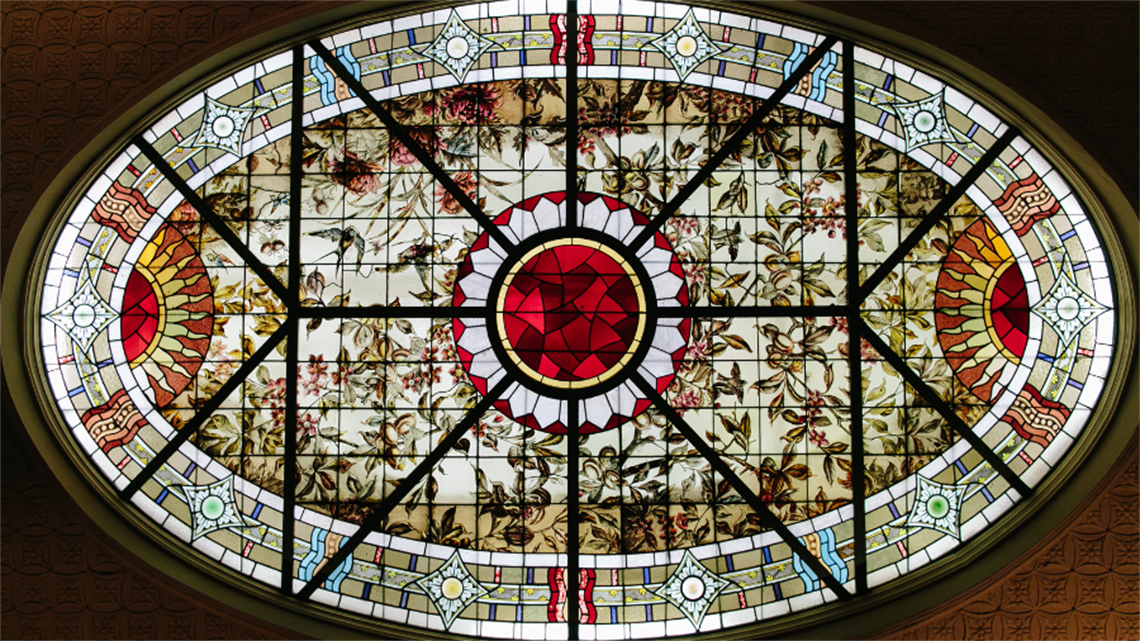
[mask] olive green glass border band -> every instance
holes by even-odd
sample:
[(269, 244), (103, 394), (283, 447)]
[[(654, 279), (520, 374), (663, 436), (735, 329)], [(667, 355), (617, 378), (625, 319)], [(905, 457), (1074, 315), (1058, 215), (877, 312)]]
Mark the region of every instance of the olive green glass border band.
[[(1101, 480), (1137, 431), (1140, 395), (1121, 393), (1137, 387), (1135, 287), (1140, 230), (1136, 213), (1121, 190), (1088, 152), (1042, 111), (987, 74), (949, 54), (903, 34), (817, 6), (791, 3), (691, 2), (739, 13), (752, 13), (849, 39), (946, 80), (1017, 128), (1066, 177), (1097, 225), (1114, 276), (1117, 354), (1102, 397), (1081, 438), (1029, 499), (1018, 505), (1001, 520), (954, 553), (851, 602), (830, 604), (770, 621), (717, 631), (716, 638), (752, 638), (769, 635), (791, 638), (842, 638), (870, 634), (946, 601), (993, 575), (1032, 547), (1064, 520)], [(54, 236), (64, 219), (56, 213), (70, 211), (82, 194), (81, 189), (129, 139), (143, 130), (149, 116), (171, 108), (211, 84), (210, 80), (242, 68), (248, 55), (288, 51), (296, 43), (372, 21), (460, 4), (456, 2), (386, 2), (330, 4), (329, 9), (247, 38), (178, 75), (128, 109), (72, 158), (35, 204), (10, 257), (0, 312), (3, 324), (20, 339), (2, 341), (5, 376), (15, 404), (36, 447), (81, 509), (110, 537), (171, 579), (240, 611), (306, 635), (324, 638), (372, 638), (379, 636), (455, 639), (455, 635), (384, 622), (315, 604), (284, 599), (273, 588), (238, 575), (192, 551), (138, 511), (119, 502), (112, 487), (88, 464), (52, 410), (39, 352), (39, 293), (27, 285), (41, 282), (47, 257), (40, 240)]]

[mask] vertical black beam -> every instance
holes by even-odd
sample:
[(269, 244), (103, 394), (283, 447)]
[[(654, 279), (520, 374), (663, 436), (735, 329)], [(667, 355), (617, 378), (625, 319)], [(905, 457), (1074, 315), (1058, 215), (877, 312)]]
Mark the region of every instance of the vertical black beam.
[(849, 428), (851, 448), (852, 477), (854, 572), (856, 593), (867, 592), (866, 561), (866, 522), (863, 423), (862, 419), (863, 405), (861, 342), (858, 319), (861, 301), (854, 298), (859, 290), (859, 255), (857, 163), (855, 118), (856, 114), (854, 44), (846, 39), (843, 43), (843, 111), (844, 115), (843, 138), (845, 181), (845, 223), (847, 247), (846, 268), (849, 342), (848, 349), (850, 416)]
[(292, 594), (293, 565), (293, 545), (295, 534), (295, 509), (297, 465), (297, 438), (298, 386), (301, 259), (300, 255), (301, 235), (302, 166), (303, 148), (304, 45), (296, 45), (293, 50), (290, 157), (289, 240), (288, 245), (289, 256), (287, 288), (289, 294), (284, 302), (288, 311), (286, 346), (286, 395), (284, 449), (284, 475), (281, 564), (282, 579), (281, 590), (287, 594)]
[[(579, 407), (578, 399), (568, 399), (567, 454), (567, 566), (565, 578), (567, 593), (565, 612), (568, 625), (568, 640), (573, 641), (579, 639), (579, 624), (580, 616), (578, 605), (580, 569), (579, 564), (579, 473), (578, 431), (580, 426)], [(579, 18), (577, 1), (571, 0), (567, 3), (566, 26), (566, 53), (565, 57), (566, 73), (566, 179), (567, 227), (573, 229), (579, 225), (579, 209), (577, 173), (578, 161), (577, 147), (579, 134), (578, 119), (578, 26)]]

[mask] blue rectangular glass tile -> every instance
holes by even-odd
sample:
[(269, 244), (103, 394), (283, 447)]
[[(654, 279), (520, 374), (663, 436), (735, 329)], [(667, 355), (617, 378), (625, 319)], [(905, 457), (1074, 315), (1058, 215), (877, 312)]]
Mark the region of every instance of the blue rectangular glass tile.
[(611, 613), (611, 623), (618, 623), (618, 609), (615, 605), (610, 607)]
[(161, 505), (162, 503), (170, 493), (168, 488), (164, 488), (156, 500), (156, 504)]
[(646, 604), (645, 607), (646, 612), (645, 616), (647, 621), (653, 621), (652, 609), (651, 605)]
[(900, 514), (896, 506), (893, 501), (887, 503), (888, 508), (894, 518), (899, 518)]
[(195, 462), (191, 461), (183, 473), (183, 476), (189, 479), (191, 474), (196, 466)]
[(770, 548), (766, 547), (762, 549), (762, 550), (765, 563), (771, 563)]
[(96, 367), (101, 369), (102, 368), (109, 366), (113, 364), (113, 360), (111, 359), (107, 359), (105, 360), (100, 362), (96, 364)]
[(648, 32), (652, 32), (653, 30), (653, 18), (648, 16), (646, 26), (646, 31)]
[(1073, 271), (1078, 271), (1089, 268), (1089, 264), (1088, 261), (1073, 265)]
[(534, 569), (535, 568), (531, 567), (527, 569), (526, 581), (529, 585), (534, 583)]
[(885, 110), (881, 115), (877, 123), (877, 127), (883, 127), (889, 115)]
[(264, 93), (265, 93), (264, 87), (263, 86), (259, 78), (255, 78), (254, 83), (257, 90), (259, 94)]
[(524, 30), (528, 32), (531, 28), (531, 16), (527, 14), (524, 18)]
[(493, 52), (491, 54), (491, 66), (493, 67), (497, 67), (498, 63), (497, 57), (497, 53)]
[(648, 585), (650, 582), (650, 571), (648, 567), (643, 568), (643, 582)]
[(64, 269), (63, 272), (65, 276), (68, 276), (79, 279), (79, 273), (76, 271), (69, 269)]
[(717, 75), (721, 77), (725, 76), (726, 62), (722, 60), (719, 64)]
[(884, 82), (883, 88), (889, 91), (894, 79), (893, 75), (887, 75), (887, 76)]
[(93, 244), (90, 240), (80, 237), (76, 239), (76, 242), (87, 247), (89, 247)]
[(69, 397), (73, 397), (78, 395), (83, 392), (83, 388), (84, 387), (80, 386), (69, 391), (68, 394)]
[(974, 123), (970, 129), (967, 134), (967, 137), (972, 138), (976, 132), (979, 127), (978, 123)]
[(187, 164), (190, 168), (192, 172), (196, 174), (200, 171), (193, 159), (188, 159)]
[(731, 555), (727, 555), (725, 558), (727, 568), (729, 572), (734, 571), (734, 563)]
[(1038, 356), (1039, 360), (1042, 360), (1050, 363), (1054, 362), (1054, 358), (1051, 356), (1047, 355), (1043, 353), (1039, 353)]
[(1083, 384), (1075, 380), (1070, 378), (1067, 384), (1079, 390), (1083, 390)]
[(1073, 229), (1065, 233), (1060, 236), (1061, 240), (1066, 240), (1076, 235), (1077, 232)]
[(417, 44), (416, 41), (414, 31), (413, 29), (408, 29), (407, 32), (410, 44), (413, 45)]
[(610, 65), (618, 65), (618, 49), (613, 49), (615, 50), (611, 50), (611, 60)]
[(992, 503), (994, 500), (994, 498), (987, 488), (983, 486), (982, 493), (989, 503)]
[(968, 473), (968, 471), (960, 459), (959, 461), (955, 461), (955, 467), (964, 475)]
[(258, 503), (255, 507), (251, 517), (255, 519), (259, 518), (260, 513), (265, 505)]
[(362, 594), (362, 599), (368, 600), (370, 596), (372, 585), (371, 583), (364, 583)]
[(417, 555), (413, 554), (410, 558), (408, 569), (412, 571), (415, 571), (416, 564), (418, 559)]
[(757, 50), (761, 49), (764, 45), (766, 34), (760, 33), (762, 34), (758, 34), (756, 44), (755, 46)]
[(522, 618), (523, 610), (522, 606), (516, 606), (516, 619), (515, 617), (516, 622), (522, 622)]
[(406, 591), (402, 591), (399, 607), (406, 608), (407, 604), (408, 596), (409, 593)]
[(520, 49), (520, 64), (525, 66), (527, 64), (526, 51), (525, 46)]
[(775, 583), (773, 586), (777, 602), (778, 601), (783, 599), (781, 587), (779, 583)]
[(493, 603), (489, 607), (489, 613), (488, 620), (495, 620), (496, 615), (497, 611), (497, 604)]

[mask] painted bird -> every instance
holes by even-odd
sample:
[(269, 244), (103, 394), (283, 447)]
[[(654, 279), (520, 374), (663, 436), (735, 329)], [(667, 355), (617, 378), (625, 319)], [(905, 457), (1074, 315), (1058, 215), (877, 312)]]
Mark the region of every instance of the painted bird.
[(324, 238), (337, 244), (337, 248), (321, 257), (319, 260), (333, 254), (337, 254), (337, 267), (338, 273), (342, 269), (346, 252), (354, 247), (357, 251), (356, 266), (359, 272), (365, 250), (365, 242), (354, 227), (350, 225), (343, 230), (333, 228), (314, 232), (309, 232), (308, 235)]

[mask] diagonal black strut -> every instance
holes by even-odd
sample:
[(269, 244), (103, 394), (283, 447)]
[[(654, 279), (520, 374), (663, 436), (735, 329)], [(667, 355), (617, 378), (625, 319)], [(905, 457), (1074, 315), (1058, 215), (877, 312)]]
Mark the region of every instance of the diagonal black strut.
[(238, 389), (272, 351), (287, 335), (287, 325), (282, 324), (266, 341), (222, 386), (168, 442), (163, 448), (130, 483), (120, 493), (120, 498), (127, 502), (156, 471), (162, 467), (174, 452), (195, 433), (197, 429), (212, 413), (218, 409), (228, 396)]
[(453, 428), (425, 458), (390, 494), (377, 504), (375, 509), (348, 540), (342, 544), (338, 551), (320, 570), (316, 571), (311, 579), (296, 595), (303, 599), (309, 599), (313, 593), (344, 560), (350, 557), (363, 540), (378, 527), (391, 511), (414, 489), (417, 484), (435, 468), (442, 459), (469, 430), (481, 418), (512, 382), (509, 377), (504, 376), (465, 416), (463, 420)]
[(712, 466), (715, 471), (727, 480), (759, 517), (764, 525), (777, 533), (806, 566), (841, 599), (850, 599), (851, 595), (820, 560), (809, 552), (806, 547), (770, 509), (724, 461), (720, 456), (639, 373), (634, 373), (630, 378), (654, 405), (690, 442), (693, 446)]
[(864, 302), (885, 278), (947, 213), (950, 209), (967, 190), (992, 164), (1003, 150), (1020, 134), (1015, 128), (1010, 127), (927, 215), (910, 234), (863, 284), (856, 299)]
[(437, 163), (430, 152), (423, 149), (416, 140), (412, 138), (407, 129), (398, 122), (391, 115), (321, 42), (314, 40), (306, 44), (314, 49), (324, 62), (348, 87), (357, 97), (361, 98), (368, 107), (384, 124), (388, 129), (421, 163), (435, 178), (502, 248), (509, 250), (514, 244), (480, 207), (459, 187), (445, 170)]
[(1034, 492), (1025, 483), (978, 434), (965, 424), (950, 405), (943, 399), (899, 356), (887, 345), (879, 335), (859, 319), (860, 333), (888, 363), (898, 371), (909, 385), (933, 408), (946, 420), (959, 436), (969, 443), (995, 471), (999, 473), (1022, 497), (1029, 497)]
[(134, 138), (131, 143), (140, 149), (145, 156), (214, 230), (243, 260), (246, 266), (250, 269), (284, 302), (288, 295), (285, 287), (265, 264), (260, 261), (250, 249), (227, 224), (186, 182), (177, 172), (140, 134)]
[(738, 148), (764, 121), (786, 96), (838, 40), (835, 36), (830, 36), (823, 41), (755, 111), (685, 185), (676, 196), (663, 207), (661, 212), (643, 229), (629, 246), (637, 249), (649, 241), (653, 236), (678, 210), (681, 205), (701, 186), (732, 152)]

